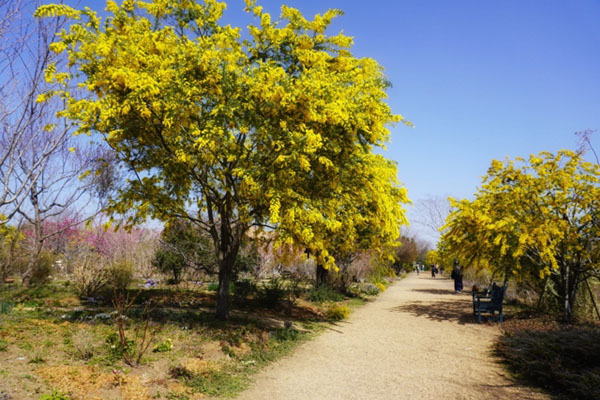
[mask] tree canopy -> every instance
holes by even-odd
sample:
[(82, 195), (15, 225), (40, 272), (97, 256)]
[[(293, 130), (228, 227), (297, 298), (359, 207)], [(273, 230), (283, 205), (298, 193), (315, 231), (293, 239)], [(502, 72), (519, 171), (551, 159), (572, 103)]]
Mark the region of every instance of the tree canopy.
[(598, 165), (587, 162), (574, 152), (561, 150), (556, 155), (546, 152), (530, 156), (528, 161), (520, 158), (503, 162), (494, 160), (473, 201), (451, 199), (454, 210), (448, 218), (440, 248), (478, 267), (499, 270), (509, 277), (539, 279), (551, 276), (559, 292), (566, 319), (572, 318), (575, 295), (580, 284), (592, 276), (597, 276), (600, 260), (600, 250), (598, 243), (600, 236), (600, 170)]
[(374, 228), (368, 238), (375, 247), (398, 238), (398, 226), (406, 222), (402, 203), (408, 202), (405, 190), (396, 183), (396, 165), (372, 151), (384, 145), (389, 136), (388, 125), (405, 119), (392, 113), (385, 101), (388, 84), (382, 69), (374, 59), (354, 57), (350, 51), (352, 39), (341, 34), (330, 36), (325, 32), (332, 19), (342, 13), (333, 9), (308, 21), (298, 10), (282, 5), (280, 21), (275, 21), (251, 0), (246, 8), (260, 23), (251, 25), (246, 39), (240, 29), (218, 23), (226, 4), (212, 0), (144, 1), (125, 0), (121, 5), (107, 0), (107, 16), (103, 21), (94, 10), (75, 10), (65, 5), (49, 5), (38, 8), (36, 16), (67, 16), (73, 21), (68, 30), (63, 31), (51, 49), (69, 54), (69, 70), (59, 71), (51, 65), (47, 72), (48, 81), (64, 83), (64, 90), (47, 94), (62, 96), (67, 107), (58, 114), (77, 122), (77, 134), (100, 134), (132, 176), (111, 201), (110, 212), (128, 215), (128, 226), (149, 217), (167, 221), (174, 218), (187, 218), (206, 230), (213, 238), (220, 266), (220, 292), (225, 298), (218, 303), (217, 314), (226, 317), (226, 294), (233, 261), (245, 234), (252, 225), (275, 230), (277, 244), (310, 251), (325, 268), (336, 266), (328, 245), (331, 237), (343, 237), (346, 248), (355, 246), (366, 225)]

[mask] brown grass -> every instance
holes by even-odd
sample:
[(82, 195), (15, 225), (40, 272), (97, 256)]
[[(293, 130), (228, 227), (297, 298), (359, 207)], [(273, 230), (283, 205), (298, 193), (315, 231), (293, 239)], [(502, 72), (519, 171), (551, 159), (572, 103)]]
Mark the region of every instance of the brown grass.
[(512, 321), (504, 326), (506, 332), (500, 337), (495, 349), (496, 353), (516, 376), (534, 385), (542, 388), (559, 398), (589, 400), (600, 399), (600, 327), (591, 325), (570, 326), (537, 319), (520, 321)]
[(42, 377), (46, 382), (60, 391), (69, 394), (74, 399), (102, 400), (111, 392), (117, 392), (120, 399), (127, 400), (145, 400), (150, 398), (147, 393), (139, 378), (135, 376), (125, 375), (120, 371), (104, 372), (94, 366), (85, 366), (87, 365), (73, 366), (58, 365), (54, 366), (49, 366), (37, 369), (36, 373)]

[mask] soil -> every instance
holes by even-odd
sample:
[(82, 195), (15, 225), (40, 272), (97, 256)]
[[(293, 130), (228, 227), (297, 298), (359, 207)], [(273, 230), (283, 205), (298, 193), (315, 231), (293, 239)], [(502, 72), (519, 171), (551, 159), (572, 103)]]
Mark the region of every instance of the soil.
[(330, 326), (329, 330), (314, 340), (304, 344), (291, 355), (267, 367), (255, 377), (255, 383), (237, 398), (241, 400), (267, 399), (271, 400), (332, 399), (525, 399), (550, 399), (545, 395), (521, 385), (508, 375), (492, 354), (492, 344), (501, 332), (499, 324), (491, 323), (478, 324), (472, 315), (471, 295), (467, 293), (454, 294), (452, 280), (440, 276), (433, 278), (426, 274), (417, 275), (413, 273), (403, 280), (396, 283), (374, 301), (355, 311), (348, 320)]

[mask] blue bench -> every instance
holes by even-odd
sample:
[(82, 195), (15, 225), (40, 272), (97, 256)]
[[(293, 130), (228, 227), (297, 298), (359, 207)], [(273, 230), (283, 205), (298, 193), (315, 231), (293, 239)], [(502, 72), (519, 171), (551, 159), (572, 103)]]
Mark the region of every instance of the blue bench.
[(480, 292), (472, 292), (473, 302), (473, 311), (475, 316), (477, 316), (479, 322), (481, 323), (481, 313), (489, 313), (493, 319), (495, 312), (498, 312), (497, 320), (501, 323), (503, 320), (503, 312), (502, 310), (503, 298), (507, 288), (507, 283), (503, 286), (499, 286), (494, 283), (491, 288)]

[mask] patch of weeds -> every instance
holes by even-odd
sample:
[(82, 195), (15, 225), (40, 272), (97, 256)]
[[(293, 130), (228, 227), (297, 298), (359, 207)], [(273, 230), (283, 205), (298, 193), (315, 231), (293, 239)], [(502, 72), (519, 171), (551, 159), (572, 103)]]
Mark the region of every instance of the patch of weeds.
[(329, 301), (333, 301), (335, 302), (344, 300), (344, 295), (333, 288), (324, 285), (319, 287), (311, 289), (308, 294), (308, 299), (312, 302), (317, 303), (321, 303)]
[(153, 348), (153, 352), (167, 352), (172, 350), (173, 348), (172, 340), (168, 337), (165, 341), (157, 343)]
[(24, 374), (26, 375), (22, 375), (21, 378), (24, 379), (34, 382), (36, 381), (35, 377), (30, 374)]
[(126, 344), (121, 343), (119, 335), (115, 332), (110, 332), (106, 337), (105, 341), (108, 348), (108, 355), (107, 360), (109, 364), (113, 364), (122, 359), (123, 359), (124, 353), (132, 354), (135, 348), (135, 344), (133, 340), (128, 340)]
[(255, 343), (251, 344), (252, 352), (241, 362), (247, 364), (247, 369), (252, 370), (256, 364), (257, 367), (274, 361), (289, 353), (300, 342), (309, 337), (307, 333), (302, 333), (292, 328), (280, 328), (271, 332), (267, 343)]
[(240, 327), (226, 331), (219, 339), (227, 341), (230, 345), (239, 347), (246, 339), (252, 332), (252, 329), (245, 326)]
[(73, 355), (78, 359), (83, 360), (87, 360), (91, 359), (94, 355), (96, 351), (96, 338), (89, 330), (81, 329), (73, 335), (71, 339), (72, 351)]
[(68, 334), (63, 337), (63, 345), (69, 347), (73, 345), (72, 336)]
[(366, 303), (365, 300), (359, 297), (353, 297), (347, 302), (347, 306), (352, 310), (352, 309), (357, 308), (364, 305)]
[(2, 339), (0, 339), (0, 352), (6, 352), (8, 348), (8, 342)]
[(45, 362), (45, 360), (42, 355), (39, 355), (39, 354), (35, 356), (28, 361), (29, 364), (40, 364)]
[(37, 308), (42, 306), (44, 304), (39, 300), (26, 300), (21, 303), (24, 308)]
[(214, 292), (218, 291), (219, 285), (219, 284), (215, 282), (212, 282), (208, 284), (208, 286), (207, 290), (213, 292)]
[(174, 393), (169, 393), (166, 395), (166, 399), (169, 400), (189, 400), (189, 398), (187, 395)]
[(30, 342), (20, 341), (17, 345), (18, 348), (22, 350), (28, 351), (32, 351), (33, 350), (33, 346)]
[(209, 396), (220, 397), (233, 397), (245, 389), (248, 384), (248, 377), (237, 375), (231, 371), (213, 369), (209, 369), (201, 374), (194, 374), (183, 379), (185, 384), (194, 390)]
[(91, 319), (93, 317), (92, 312), (84, 309), (74, 309), (70, 314), (68, 319), (75, 321), (76, 320), (80, 320), (82, 321)]
[(71, 400), (71, 397), (64, 393), (54, 390), (49, 394), (43, 394), (40, 398), (40, 400)]

